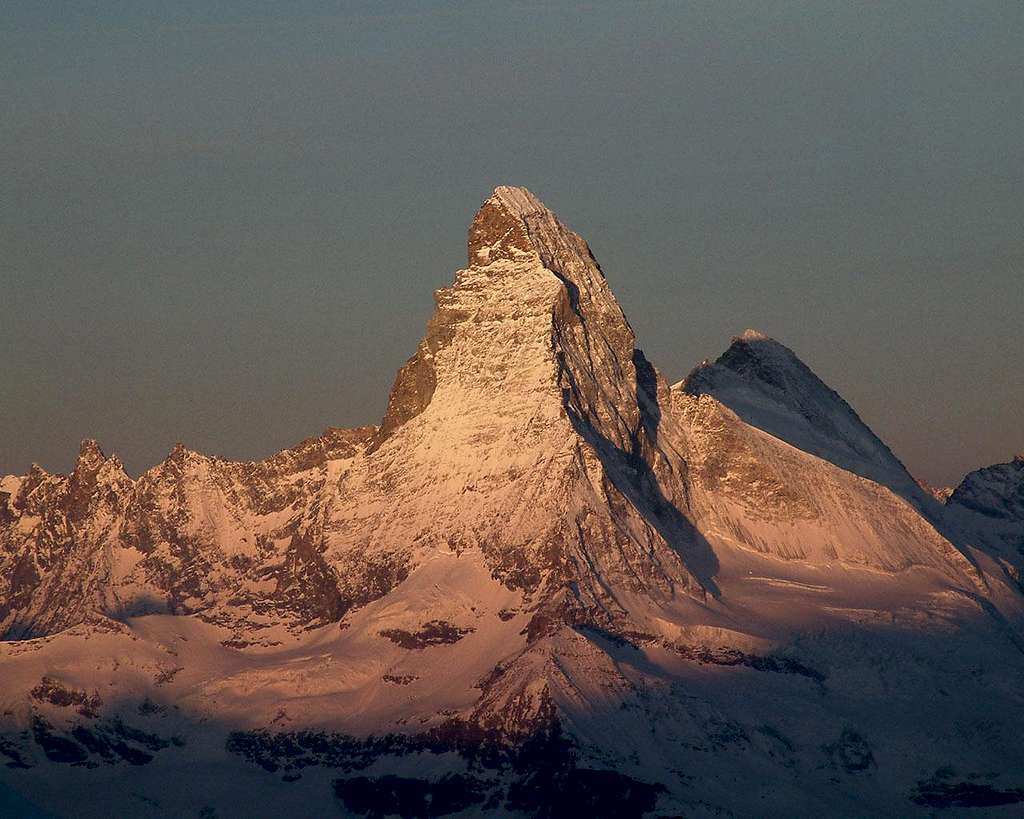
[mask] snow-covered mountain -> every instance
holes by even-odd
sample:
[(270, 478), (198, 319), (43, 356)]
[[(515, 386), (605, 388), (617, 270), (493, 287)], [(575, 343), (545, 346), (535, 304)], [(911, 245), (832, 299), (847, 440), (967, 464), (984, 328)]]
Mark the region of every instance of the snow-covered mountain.
[(440, 291), (423, 340), (396, 378), (381, 426), (329, 431), (260, 463), (236, 463), (179, 448), (134, 481), (92, 441), (85, 441), (71, 476), (40, 469), (0, 480), (0, 744), (2, 782), (47, 811), (67, 816), (488, 815), (925, 815), (947, 806), (1011, 812), (1023, 805), (1024, 601), (1012, 539), (1021, 528), (1020, 470), (1013, 464), (973, 473), (942, 507), (845, 403), (783, 345), (749, 331), (673, 388), (647, 360), (586, 243), (525, 189), (501, 187), (481, 206), (469, 230), (468, 266)]
[(833, 390), (826, 385), (788, 348), (758, 331), (749, 329), (733, 340), (731, 346), (713, 363), (705, 361), (693, 370), (681, 385), (682, 390), (695, 395), (709, 394), (735, 412), (744, 422), (845, 469), (889, 487), (898, 493), (913, 498), (919, 495), (920, 487), (890, 450), (861, 420), (850, 406)]
[(942, 523), (949, 536), (959, 542), (972, 544), (985, 554), (994, 564), (990, 571), (1003, 574), (1008, 584), (1024, 592), (1024, 455), (1017, 455), (1011, 462), (992, 465), (969, 473), (951, 493), (946, 502)]
[(967, 475), (958, 487), (954, 489), (948, 500), (949, 504), (956, 504), (991, 518), (1011, 522), (1024, 523), (1024, 453), (1016, 455), (1011, 462), (998, 464), (977, 470)]

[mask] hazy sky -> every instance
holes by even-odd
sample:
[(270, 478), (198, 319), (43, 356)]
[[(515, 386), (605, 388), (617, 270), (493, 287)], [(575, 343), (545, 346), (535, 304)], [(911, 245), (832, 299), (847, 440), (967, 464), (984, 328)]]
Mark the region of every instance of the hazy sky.
[(135, 474), (161, 460), (175, 443), (234, 458), (259, 458), (327, 427), (377, 422), (396, 369), (415, 348), (431, 309), (431, 293), (465, 263), (465, 227), (495, 184), (525, 184), (589, 240), (650, 359), (674, 382), (749, 325), (784, 341), (847, 400), (918, 476), (943, 484), (1024, 448), (1024, 2), (795, 3), (554, 3), (72, 2), (6, 0), (0, 20), (0, 473), (25, 471), (33, 460), (61, 472), (72, 466), (80, 438), (96, 437)]

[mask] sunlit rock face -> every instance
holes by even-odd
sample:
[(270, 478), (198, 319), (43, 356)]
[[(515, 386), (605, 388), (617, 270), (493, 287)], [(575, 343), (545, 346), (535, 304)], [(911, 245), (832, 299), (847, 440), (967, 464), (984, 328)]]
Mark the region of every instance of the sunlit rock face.
[(926, 493), (848, 404), (781, 343), (749, 330), (673, 388), (646, 359), (586, 242), (524, 188), (500, 187), (483, 203), (469, 229), (467, 266), (439, 291), (423, 339), (396, 379), (380, 426), (330, 430), (258, 463), (237, 463), (179, 447), (136, 480), (88, 439), (70, 476), (43, 471), (0, 478), (0, 758), (0, 780), (59, 814), (82, 816), (418, 815), (925, 815), (944, 807), (1024, 804), (1021, 679), (1024, 674), (1020, 460), (971, 473), (945, 505)]
[(524, 189), (498, 188), (478, 212), (469, 232), (469, 267), (458, 272), (452, 285), (434, 294), (437, 306), (421, 346), (396, 379), (385, 419), (367, 454), (342, 480), (342, 491), (360, 499), (360, 505), (335, 505), (327, 531), (328, 555), (404, 551), (412, 567), (437, 551), (479, 551), (496, 578), (530, 596), (533, 605), (555, 600), (560, 614), (553, 620), (545, 608), (546, 629), (563, 616), (609, 618), (623, 610), (613, 584), (667, 595), (700, 589), (707, 567), (687, 563), (696, 541), (671, 498), (685, 508), (684, 464), (674, 452), (675, 472), (656, 443), (658, 389), (667, 397), (667, 388), (635, 348), (635, 338), (585, 242)]

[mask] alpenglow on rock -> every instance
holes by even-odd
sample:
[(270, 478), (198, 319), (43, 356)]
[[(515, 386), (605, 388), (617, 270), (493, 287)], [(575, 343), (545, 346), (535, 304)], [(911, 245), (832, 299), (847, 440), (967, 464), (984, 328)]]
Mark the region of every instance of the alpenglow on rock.
[(439, 291), (422, 341), (397, 376), (380, 426), (329, 430), (259, 463), (237, 463), (179, 447), (135, 480), (88, 439), (70, 476), (42, 470), (0, 478), (0, 697), (0, 781), (60, 816), (489, 815), (504, 816), (927, 815), (944, 807), (1024, 804), (1024, 711), (1018, 692), (1024, 669), (1024, 546), (1014, 463), (972, 473), (944, 506), (925, 494), (888, 447), (790, 349), (753, 330), (672, 388), (643, 354), (588, 245), (526, 189), (500, 186), (482, 205), (469, 228), (467, 266)]

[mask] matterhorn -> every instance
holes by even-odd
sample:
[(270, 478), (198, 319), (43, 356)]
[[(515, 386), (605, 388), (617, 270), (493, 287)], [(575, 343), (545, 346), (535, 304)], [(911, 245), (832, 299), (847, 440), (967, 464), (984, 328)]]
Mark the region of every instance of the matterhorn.
[(327, 431), (261, 462), (237, 463), (180, 446), (134, 479), (93, 440), (85, 440), (71, 475), (52, 474), (40, 466), (0, 482), (0, 783), (51, 817), (456, 816), (929, 816), (942, 809), (1010, 816), (1024, 808), (1024, 459), (972, 472), (946, 499), (927, 491), (845, 402), (783, 344), (751, 329), (675, 384), (648, 361), (586, 242), (524, 188), (500, 187), (482, 205), (469, 228), (467, 265), (441, 290), (421, 343), (398, 373), (380, 425)]

